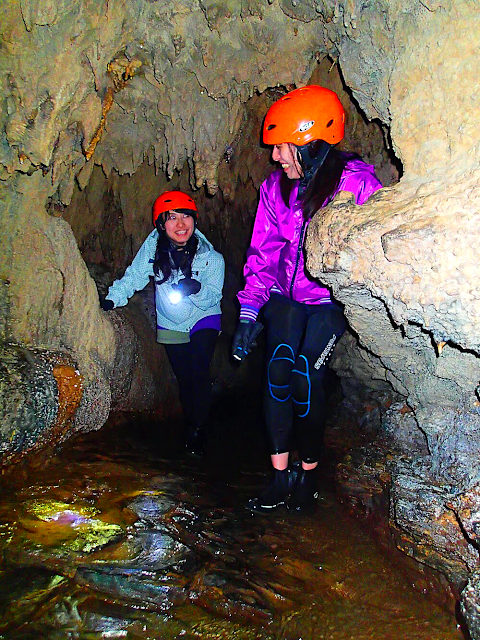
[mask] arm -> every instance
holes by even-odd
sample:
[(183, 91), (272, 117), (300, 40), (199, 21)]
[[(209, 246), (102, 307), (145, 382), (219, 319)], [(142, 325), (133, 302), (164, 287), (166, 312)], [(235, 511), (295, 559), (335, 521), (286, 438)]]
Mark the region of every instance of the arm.
[(131, 264), (126, 270), (124, 276), (120, 279), (115, 281), (110, 287), (106, 299), (112, 301), (116, 307), (126, 305), (129, 299), (135, 292), (143, 289), (148, 283), (150, 276), (153, 276), (153, 262), (155, 254), (158, 234), (155, 229), (146, 239), (140, 248)]
[(370, 197), (373, 193), (382, 188), (382, 185), (378, 179), (374, 176), (367, 174), (364, 179), (360, 180), (359, 188), (355, 196), (356, 204), (361, 205), (365, 203)]
[(191, 302), (197, 307), (203, 310), (216, 306), (222, 300), (222, 292), (224, 281), (225, 270), (224, 257), (219, 253), (212, 250), (208, 259), (207, 265), (197, 277), (201, 284), (201, 288), (198, 293), (190, 295)]
[(337, 191), (348, 191), (354, 194), (356, 205), (363, 205), (373, 193), (382, 188), (382, 185), (376, 176), (373, 165), (367, 164), (361, 160), (355, 160), (347, 164), (341, 179)]
[(238, 293), (238, 299), (242, 307), (242, 313), (245, 307), (248, 311), (249, 319), (255, 320), (259, 310), (269, 299), (271, 286), (275, 285), (280, 253), (285, 241), (279, 236), (275, 208), (276, 198), (281, 196), (268, 179), (262, 185), (260, 191), (260, 199), (255, 220), (251, 243), (247, 253), (247, 260), (244, 268), (245, 286), (243, 290)]

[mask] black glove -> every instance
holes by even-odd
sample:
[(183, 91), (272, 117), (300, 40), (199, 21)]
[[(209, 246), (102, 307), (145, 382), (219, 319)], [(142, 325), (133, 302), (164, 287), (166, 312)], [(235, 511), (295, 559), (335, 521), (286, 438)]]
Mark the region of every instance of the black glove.
[(233, 336), (232, 351), (232, 356), (237, 360), (241, 361), (249, 354), (251, 350), (256, 344), (255, 340), (263, 328), (263, 326), (260, 322), (246, 321), (240, 321)]
[(188, 296), (199, 292), (201, 288), (201, 283), (195, 279), (189, 278), (185, 278), (180, 280), (178, 284), (171, 285), (173, 289), (179, 292), (184, 296)]
[(114, 303), (110, 300), (102, 296), (99, 296), (99, 300), (101, 308), (105, 311), (109, 311), (114, 309)]

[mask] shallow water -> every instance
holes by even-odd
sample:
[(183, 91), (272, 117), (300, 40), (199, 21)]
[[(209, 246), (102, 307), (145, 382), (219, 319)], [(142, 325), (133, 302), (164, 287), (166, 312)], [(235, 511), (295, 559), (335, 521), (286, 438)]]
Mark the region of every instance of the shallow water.
[(0, 571), (0, 633), (2, 638), (187, 638), (341, 640), (403, 639), (447, 640), (463, 638), (452, 613), (435, 602), (400, 569), (393, 557), (386, 557), (352, 518), (347, 516), (326, 487), (321, 492), (315, 514), (299, 517), (282, 510), (267, 517), (253, 516), (242, 506), (265, 482), (264, 452), (255, 457), (257, 430), (250, 420), (242, 429), (232, 420), (215, 426), (214, 443), (205, 461), (189, 460), (180, 453), (176, 425), (157, 426), (139, 423), (111, 424), (99, 432), (79, 437), (51, 460), (47, 468), (32, 475), (25, 486), (3, 493), (0, 509), (0, 548), (3, 559)]

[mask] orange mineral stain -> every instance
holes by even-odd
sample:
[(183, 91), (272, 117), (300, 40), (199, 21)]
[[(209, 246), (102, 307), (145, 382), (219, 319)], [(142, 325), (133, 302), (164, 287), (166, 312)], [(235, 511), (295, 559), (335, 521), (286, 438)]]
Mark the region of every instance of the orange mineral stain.
[(81, 400), (83, 392), (83, 378), (79, 372), (72, 366), (64, 364), (55, 365), (52, 372), (57, 384), (58, 390), (58, 411), (57, 418), (54, 430), (63, 431), (66, 426), (70, 423), (74, 416)]

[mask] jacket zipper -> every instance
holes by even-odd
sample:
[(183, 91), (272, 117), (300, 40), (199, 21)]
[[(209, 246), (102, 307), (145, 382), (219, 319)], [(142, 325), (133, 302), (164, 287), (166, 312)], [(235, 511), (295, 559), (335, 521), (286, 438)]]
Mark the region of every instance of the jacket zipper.
[(305, 219), (302, 224), (300, 236), (299, 243), (296, 256), (296, 262), (295, 267), (292, 278), (290, 288), (290, 298), (293, 299), (293, 292), (294, 284), (298, 269), (300, 258), (301, 252), (303, 248), (303, 240), (304, 232), (306, 225), (307, 221)]

